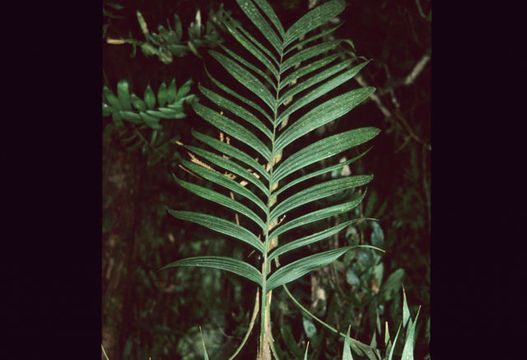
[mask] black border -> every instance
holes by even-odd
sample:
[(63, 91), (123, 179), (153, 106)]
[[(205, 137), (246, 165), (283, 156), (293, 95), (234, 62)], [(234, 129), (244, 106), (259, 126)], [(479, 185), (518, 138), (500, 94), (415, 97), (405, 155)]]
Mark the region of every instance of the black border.
[[(7, 337), (7, 358), (56, 358), (95, 359), (100, 357), (101, 142), (100, 99), (102, 59), (101, 50), (101, 3), (80, 2), (74, 4), (24, 4), (18, 9), (4, 9), (9, 19), (4, 47), (4, 109), (8, 115), (3, 117), (2, 163), (7, 165), (1, 175), (5, 197), (3, 216), (3, 273), (8, 285), (4, 289), (1, 322)], [(527, 282), (522, 262), (526, 222), (525, 129), (525, 76), (522, 49), (524, 43), (522, 11), (490, 3), (436, 3), (433, 8), (432, 113), (433, 152), (432, 157), (432, 354), (434, 359), (480, 358), (491, 359), (508, 358), (522, 348), (526, 298), (522, 289)]]
[(2, 163), (8, 167), (2, 173), (4, 195), (3, 210), (3, 262), (7, 288), (3, 287), (3, 301), (1, 320), (7, 346), (2, 357), (14, 359), (36, 359), (53, 358), (98, 359), (101, 355), (100, 288), (101, 258), (101, 136), (102, 2), (54, 3), (14, 3), (4, 11), (9, 24), (3, 31), (5, 38), (3, 89), (8, 100), (3, 104), (9, 115), (3, 117)]
[(527, 281), (522, 263), (522, 244), (527, 238), (522, 227), (527, 222), (525, 161), (525, 117), (522, 113), (523, 93), (516, 84), (525, 84), (524, 58), (517, 53), (523, 42), (521, 11), (488, 3), (471, 4), (457, 2), (449, 4), (435, 2), (433, 10), (432, 105), (432, 290), (431, 353), (433, 359), (509, 359), (521, 351), (525, 320), (523, 305), (527, 304), (523, 288)]

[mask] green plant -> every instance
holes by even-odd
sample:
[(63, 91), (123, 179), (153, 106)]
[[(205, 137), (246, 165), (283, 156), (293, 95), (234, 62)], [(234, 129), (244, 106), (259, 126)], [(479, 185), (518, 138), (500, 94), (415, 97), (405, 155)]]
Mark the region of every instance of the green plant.
[(122, 15), (118, 15), (118, 12), (124, 8), (123, 6), (117, 3), (112, 2), (108, 1), (105, 0), (103, 6), (102, 10), (104, 19), (104, 23), (102, 28), (103, 30), (103, 39), (111, 23), (112, 19), (122, 19), (123, 17)]
[[(377, 359), (388, 360), (392, 360), (395, 353), (395, 348), (399, 343), (397, 342), (401, 329), (406, 329), (406, 334), (404, 342), (403, 344), (402, 342), (401, 359), (406, 360), (413, 360), (413, 352), (417, 319), (419, 315), (419, 309), (413, 321), (411, 318), (411, 314), (406, 301), (406, 295), (403, 288), (403, 318), (398, 328), (394, 338), (392, 340), (389, 330), (388, 322), (385, 323), (384, 334), (384, 340), (385, 350), (383, 356), (377, 348), (377, 343), (375, 333), (372, 339), (371, 345), (376, 348), (375, 353)], [(350, 349), (351, 342), (349, 336), (351, 325), (346, 334), (343, 351), (342, 360), (353, 360)], [(379, 336), (381, 336), (381, 330), (379, 330)]]
[(118, 39), (110, 38), (106, 39), (108, 43), (117, 45), (124, 44), (131, 44), (133, 47), (132, 58), (136, 53), (136, 48), (138, 45), (145, 56), (157, 56), (159, 60), (165, 64), (169, 64), (173, 62), (173, 56), (182, 57), (186, 55), (190, 52), (199, 57), (202, 57), (199, 53), (199, 48), (213, 48), (219, 45), (223, 41), (218, 28), (222, 26), (222, 20), (230, 14), (224, 11), (222, 3), (216, 12), (210, 11), (207, 21), (204, 26), (201, 19), (201, 12), (198, 10), (195, 16), (195, 21), (190, 24), (188, 28), (188, 40), (183, 40), (182, 22), (178, 14), (174, 14), (174, 21), (172, 25), (167, 18), (167, 25), (166, 29), (162, 24), (157, 26), (158, 33), (149, 30), (148, 25), (142, 13), (138, 10), (136, 14), (138, 22), (146, 41), (134, 40), (131, 35), (127, 38), (122, 37)]
[(148, 155), (147, 163), (150, 165), (158, 162), (169, 153), (171, 143), (175, 144), (175, 139), (169, 131), (161, 123), (162, 119), (172, 120), (185, 118), (187, 115), (184, 108), (184, 104), (195, 100), (195, 94), (189, 94), (191, 87), (192, 79), (188, 80), (178, 89), (174, 78), (167, 87), (166, 82), (162, 82), (156, 94), (148, 84), (145, 90), (143, 100), (133, 93), (127, 80), (123, 79), (117, 85), (117, 96), (107, 86), (103, 86), (103, 100), (102, 104), (103, 116), (112, 116), (112, 122), (106, 126), (105, 132), (109, 133), (116, 129), (121, 142), (131, 151), (141, 147), (142, 153)]
[[(375, 347), (374, 352), (367, 353), (368, 359), (379, 360), (392, 360), (395, 353), (395, 348), (399, 345), (403, 347), (400, 350), (402, 360), (414, 360), (413, 352), (416, 334), (416, 326), (420, 308), (412, 321), (409, 308), (406, 299), (406, 294), (403, 288), (402, 320), (393, 339), (390, 334), (388, 321), (385, 323), (384, 332), (384, 343), (385, 349), (382, 355), (377, 346), (375, 332), (370, 346)], [(342, 353), (342, 360), (353, 360), (352, 351), (352, 340), (350, 336), (350, 332), (351, 326), (349, 326), (344, 338), (344, 343)], [(201, 334), (204, 355), (204, 359), (208, 360), (208, 355), (203, 335)], [(398, 342), (399, 336), (401, 329), (407, 333), (404, 337), (404, 342)], [(309, 341), (305, 350), (303, 359), (308, 360)], [(297, 347), (297, 358), (300, 358), (301, 349)], [(381, 336), (381, 329), (378, 334)]]
[[(314, 141), (313, 131), (345, 115), (369, 96), (375, 89), (367, 87), (328, 96), (329, 92), (336, 89), (355, 76), (367, 63), (354, 64), (355, 58), (347, 59), (345, 52), (335, 53), (335, 49), (346, 40), (324, 40), (335, 28), (322, 32), (314, 32), (344, 10), (345, 1), (332, 0), (308, 12), (286, 31), (270, 5), (264, 0), (237, 0), (238, 4), (262, 35), (261, 40), (232, 19), (225, 20), (226, 27), (248, 55), (223, 47), (224, 53), (213, 51), (208, 52), (245, 90), (222, 83), (209, 74), (211, 80), (224, 95), (200, 85), (200, 90), (204, 97), (217, 106), (217, 110), (201, 103), (193, 103), (194, 112), (230, 138), (224, 141), (194, 130), (192, 136), (218, 152), (188, 145), (184, 147), (194, 154), (191, 161), (181, 161), (185, 169), (211, 182), (205, 186), (197, 185), (174, 176), (176, 182), (185, 189), (247, 217), (233, 222), (217, 216), (193, 211), (167, 210), (175, 218), (200, 224), (249, 245), (260, 257), (259, 269), (248, 261), (232, 257), (202, 256), (183, 259), (168, 264), (164, 268), (191, 266), (216, 268), (237, 274), (257, 284), (260, 292), (260, 329), (258, 359), (270, 359), (272, 351), (270, 309), (272, 291), (318, 268), (329, 264), (353, 248), (364, 247), (376, 248), (369, 245), (353, 245), (336, 248), (300, 258), (285, 265), (280, 265), (279, 256), (326, 239), (358, 221), (352, 220), (290, 240), (285, 234), (293, 230), (313, 231), (320, 222), (339, 214), (346, 214), (359, 205), (366, 191), (358, 191), (344, 202), (335, 205), (321, 204), (321, 200), (329, 198), (345, 190), (366, 185), (374, 178), (369, 175), (356, 175), (319, 182), (313, 182), (361, 157), (364, 153), (347, 162), (315, 168), (321, 161), (368, 142), (380, 132), (377, 128), (367, 127), (349, 130)], [(230, 197), (223, 194), (213, 183), (230, 191)], [(279, 236), (289, 240), (279, 243)], [(316, 211), (305, 205), (318, 206)]]

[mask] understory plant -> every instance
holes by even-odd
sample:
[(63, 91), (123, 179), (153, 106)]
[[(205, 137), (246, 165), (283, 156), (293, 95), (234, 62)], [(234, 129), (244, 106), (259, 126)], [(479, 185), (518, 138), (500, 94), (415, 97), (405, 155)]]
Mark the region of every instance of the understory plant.
[(112, 122), (106, 126), (105, 133), (117, 132), (122, 144), (130, 151), (140, 148), (142, 153), (148, 157), (147, 164), (152, 165), (157, 163), (171, 151), (170, 145), (176, 141), (166, 125), (161, 125), (161, 120), (175, 121), (186, 117), (184, 105), (195, 100), (195, 94), (189, 94), (192, 82), (191, 78), (178, 88), (174, 77), (169, 84), (162, 82), (155, 94), (149, 84), (145, 89), (143, 99), (131, 91), (129, 82), (125, 79), (120, 80), (117, 86), (117, 94), (113, 93), (107, 86), (103, 86), (103, 99), (102, 108), (103, 116), (111, 116)]
[[(338, 215), (349, 215), (367, 195), (364, 187), (373, 179), (373, 175), (359, 175), (331, 178), (330, 174), (363, 157), (369, 150), (360, 150), (357, 156), (340, 163), (335, 156), (367, 143), (381, 132), (375, 127), (362, 127), (323, 137), (324, 127), (339, 119), (350, 122), (348, 113), (372, 94), (375, 88), (367, 87), (351, 90), (345, 86), (369, 61), (361, 61), (353, 54), (353, 43), (348, 40), (330, 39), (336, 26), (321, 29), (345, 9), (344, 0), (331, 0), (309, 11), (286, 30), (271, 6), (264, 0), (235, 0), (254, 26), (243, 26), (228, 16), (223, 22), (235, 41), (230, 47), (221, 45), (222, 51), (210, 50), (209, 54), (219, 65), (220, 77), (209, 72), (210, 85), (198, 85), (203, 99), (192, 104), (194, 112), (219, 131), (219, 138), (192, 129), (192, 134), (203, 146), (183, 145), (190, 155), (190, 161), (182, 160), (181, 166), (194, 177), (202, 179), (199, 183), (186, 181), (182, 175), (173, 178), (182, 187), (233, 212), (222, 215), (177, 209), (167, 209), (177, 219), (196, 223), (227, 236), (248, 250), (243, 258), (223, 256), (199, 256), (177, 260), (163, 267), (206, 267), (228, 271), (254, 282), (258, 288), (254, 315), (259, 314), (258, 359), (266, 360), (277, 355), (273, 345), (271, 303), (273, 290), (282, 288), (290, 295), (286, 285), (319, 268), (330, 264), (352, 249), (365, 247), (382, 250), (370, 245), (360, 244), (338, 247), (305, 256), (308, 246), (322, 242), (366, 218), (350, 219), (328, 226), (330, 219)], [(345, 336), (358, 355), (375, 356), (372, 347)], [(339, 194), (355, 188), (351, 196), (342, 198)], [(251, 325), (236, 354), (244, 346), (251, 329)], [(253, 253), (257, 254), (258, 262), (253, 264)], [(280, 258), (288, 260), (283, 265)]]

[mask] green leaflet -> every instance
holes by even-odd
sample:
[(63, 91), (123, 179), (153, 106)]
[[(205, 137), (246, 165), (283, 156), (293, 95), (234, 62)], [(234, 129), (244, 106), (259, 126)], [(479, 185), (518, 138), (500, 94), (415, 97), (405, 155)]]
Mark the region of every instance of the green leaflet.
[(365, 195), (364, 193), (357, 198), (352, 201), (328, 207), (303, 215), (277, 227), (269, 236), (269, 239), (272, 239), (281, 234), (292, 229), (334, 216), (345, 213), (351, 210), (357, 206), (362, 200)]
[[(313, 76), (307, 80), (301, 82), (292, 88), (288, 90), (285, 94), (281, 96), (279, 101), (281, 105), (291, 97), (315, 84), (319, 83), (335, 74), (344, 69), (352, 63), (352, 59), (348, 59), (337, 64), (331, 67), (324, 70), (315, 76)], [(283, 114), (288, 112), (286, 111), (282, 113), (278, 119), (278, 123), (280, 123), (280, 118), (281, 118), (290, 114)]]
[(333, 98), (316, 107), (303, 116), (285, 130), (277, 139), (275, 145), (275, 151), (280, 151), (295, 140), (312, 131), (346, 114), (363, 101), (373, 92), (371, 88), (363, 88), (354, 90)]
[(262, 0), (254, 0), (254, 1), (258, 6), (270, 20), (275, 27), (277, 29), (280, 36), (283, 37), (284, 33), (284, 30), (276, 14), (272, 8), (266, 1)]
[(120, 110), (119, 113), (124, 119), (134, 123), (138, 124), (142, 123), (140, 115), (132, 111), (122, 110)]
[(315, 57), (321, 54), (331, 50), (337, 47), (341, 42), (341, 40), (334, 40), (332, 41), (326, 42), (309, 47), (298, 52), (297, 54), (293, 55), (283, 62), (281, 68), (280, 68), (283, 73), (292, 67), (300, 63)]
[[(281, 82), (280, 86), (280, 90), (287, 86), (292, 86), (290, 82), (297, 80), (302, 77), (321, 68), (339, 58), (339, 54), (332, 54), (321, 59), (313, 62), (307, 65), (301, 67), (294, 71), (290, 74)], [(286, 100), (285, 94), (281, 99), (280, 103)]]
[(108, 87), (104, 86), (103, 89), (103, 101), (105, 98), (106, 102), (106, 105), (114, 108), (121, 109), (121, 105), (118, 99)]
[(135, 94), (131, 94), (133, 95), (130, 95), (130, 100), (132, 100), (132, 104), (134, 107), (135, 108), (140, 111), (144, 111), (146, 110), (146, 106), (145, 102), (136, 95)]
[(277, 76), (279, 72), (278, 68), (280, 65), (280, 61), (273, 54), (270, 49), (269, 49), (264, 46), (247, 31), (242, 27), (238, 27), (240, 28), (237, 28), (242, 34), (262, 51), (275, 63), (276, 67), (274, 70), (270, 69), (272, 73), (276, 76)]
[(175, 97), (176, 99), (177, 90), (175, 78), (173, 78), (167, 89), (167, 101), (170, 102), (174, 101)]
[(256, 136), (244, 127), (236, 122), (228, 118), (220, 113), (198, 103), (195, 103), (193, 107), (196, 113), (204, 119), (225, 133), (249, 145), (268, 161), (271, 159), (271, 153), (267, 146), (260, 141)]
[(261, 131), (270, 139), (272, 139), (272, 132), (255, 116), (250, 112), (241, 106), (204, 87), (200, 85), (199, 88), (202, 94), (204, 95), (219, 106), (231, 112), (246, 121), (253, 125)]
[(174, 267), (205, 267), (228, 271), (234, 273), (254, 282), (259, 285), (261, 285), (261, 274), (256, 268), (251, 265), (239, 260), (226, 257), (216, 256), (201, 256), (197, 257), (192, 257), (172, 262), (159, 269), (162, 270)]
[(148, 109), (153, 109), (155, 105), (156, 102), (155, 95), (152, 89), (149, 84), (148, 84), (144, 94), (145, 102), (147, 106)]
[(339, 248), (326, 251), (303, 258), (281, 267), (274, 272), (267, 280), (267, 290), (271, 290), (282, 285), (295, 280), (317, 268), (328, 265), (334, 261), (339, 257), (352, 248), (351, 246), (349, 247)]
[(210, 189), (187, 182), (177, 178), (174, 174), (173, 176), (174, 180), (181, 186), (186, 189), (203, 198), (214, 202), (224, 206), (244, 215), (252, 220), (264, 230), (265, 230), (265, 225), (263, 221), (251, 210), (245, 206), (229, 197), (216, 192)]
[(169, 214), (178, 219), (193, 222), (218, 232), (231, 236), (252, 246), (261, 252), (264, 251), (263, 243), (252, 233), (246, 229), (234, 223), (215, 216), (195, 212), (185, 211), (177, 211), (168, 209)]
[(371, 149), (371, 147), (359, 155), (351, 159), (319, 170), (305, 175), (290, 182), (289, 182), (274, 193), (274, 196), (278, 196), (282, 192), (290, 188), (291, 187), (309, 179), (335, 170), (339, 170), (345, 166), (350, 164), (356, 161), (361, 158), (368, 153)]
[(332, 0), (324, 4), (315, 8), (310, 11), (291, 26), (286, 32), (284, 36), (284, 48), (303, 35), (312, 30), (326, 23), (344, 10), (345, 6), (345, 2), (342, 0)]
[(229, 88), (217, 80), (207, 71), (206, 70), (207, 76), (211, 79), (213, 83), (228, 94), (233, 96), (244, 103), (250, 106), (261, 114), (272, 123), (273, 123), (273, 121), (267, 112), (266, 112), (257, 104), (233, 91)]
[(260, 80), (237, 62), (215, 51), (210, 51), (209, 54), (217, 60), (237, 81), (251, 91), (269, 106), (272, 111), (274, 108), (274, 97)]
[[(233, 146), (220, 141), (207, 135), (200, 133), (196, 131), (192, 131), (192, 135), (197, 139), (210, 146), (221, 153), (234, 158), (244, 163), (249, 166), (253, 169), (257, 171), (264, 179), (269, 179), (269, 174), (265, 171), (264, 167), (251, 157), (240, 150)], [(230, 170), (229, 168), (226, 169)]]
[(163, 81), (160, 86), (158, 90), (157, 99), (158, 97), (158, 102), (160, 106), (165, 106), (165, 105), (168, 101), (168, 90), (166, 85)]
[(346, 189), (364, 185), (368, 183), (372, 180), (373, 176), (361, 175), (345, 177), (342, 178), (331, 180), (318, 184), (312, 186), (297, 193), (296, 193), (280, 202), (270, 213), (270, 218), (274, 219), (289, 211), (302, 205), (308, 203), (336, 194)]
[[(355, 76), (358, 72), (366, 64), (364, 63), (351, 69), (324, 83), (301, 98), (288, 107), (280, 116), (277, 121), (278, 123), (282, 122), (284, 118), (289, 116), (299, 109), (322, 96), (326, 95), (329, 92)], [(333, 74), (333, 70), (340, 70), (340, 64), (332, 68), (311, 78), (307, 81), (300, 83), (297, 89), (301, 90), (319, 82), (325, 80), (326, 76), (330, 76)], [(364, 100), (364, 96), (369, 96), (374, 90), (374, 88), (368, 88), (356, 89), (354, 95), (356, 97), (351, 100), (355, 102), (355, 106)], [(291, 91), (293, 96), (297, 91)], [(347, 104), (343, 100), (342, 104)]]
[(331, 33), (341, 26), (340, 24), (333, 27), (307, 38), (307, 39), (303, 40), (291, 47), (285, 51), (284, 50), (284, 55), (286, 55), (292, 51), (298, 50), (306, 44), (313, 42), (313, 41), (330, 34)]
[(122, 109), (129, 110), (131, 109), (130, 97), (128, 83), (127, 81), (123, 79), (123, 80), (119, 81), (117, 87), (117, 92), (120, 103), (122, 107)]
[[(182, 159), (182, 164), (188, 169), (198, 175), (208, 180), (226, 188), (250, 200), (265, 212), (267, 209), (265, 204), (252, 192), (237, 182), (222, 174), (219, 174), (211, 170), (204, 167)], [(227, 164), (228, 160), (218, 156), (220, 163), (223, 159)], [(255, 177), (247, 172), (247, 178), (253, 178)], [(245, 173), (244, 169), (240, 169), (236, 172)], [(228, 166), (232, 166), (232, 162), (230, 162)], [(220, 165), (216, 162), (214, 163)]]
[[(225, 22), (226, 26), (229, 31), (240, 44), (244, 47), (260, 62), (276, 77), (278, 74), (278, 70), (276, 66), (276, 60), (270, 52), (259, 42), (248, 34), (244, 34), (243, 29), (237, 28), (228, 22)], [(242, 58), (229, 50), (227, 53), (244, 65), (268, 80), (273, 88), (275, 85), (268, 76), (259, 69), (251, 64), (250, 66), (246, 60), (239, 60)], [(227, 47), (221, 46), (224, 51)]]
[(250, 19), (256, 27), (275, 49), (279, 54), (282, 50), (282, 42), (266, 20), (251, 0), (236, 0), (242, 10)]
[(290, 242), (280, 246), (270, 253), (269, 258), (270, 261), (276, 257), (285, 253), (307, 245), (312, 244), (318, 241), (328, 238), (333, 235), (339, 232), (356, 221), (348, 221), (338, 225), (310, 235)]
[(327, 137), (312, 144), (298, 151), (279, 164), (275, 172), (273, 173), (272, 182), (275, 183), (297, 170), (319, 161), (330, 157), (368, 141), (379, 134), (380, 130), (372, 127), (366, 127), (348, 131)]
[[(186, 146), (187, 149), (191, 151), (195, 154), (200, 156), (208, 161), (229, 171), (241, 177), (247, 181), (251, 183), (260, 189), (264, 193), (266, 193), (267, 189), (265, 185), (258, 179), (246, 169), (234, 162), (223, 157), (203, 149), (196, 147), (190, 146)], [(264, 212), (265, 210), (265, 204), (264, 206)], [(222, 176), (226, 178), (225, 176), (221, 175)]]
[(190, 79), (185, 82), (180, 88), (178, 91), (177, 96), (179, 98), (181, 98), (188, 94), (190, 90), (192, 82), (193, 82), (191, 77)]
[(142, 112), (141, 111), (140, 116), (145, 123), (147, 125), (153, 129), (160, 130), (158, 129), (162, 129), (162, 127), (159, 123), (159, 118), (157, 118), (148, 114), (149, 113)]

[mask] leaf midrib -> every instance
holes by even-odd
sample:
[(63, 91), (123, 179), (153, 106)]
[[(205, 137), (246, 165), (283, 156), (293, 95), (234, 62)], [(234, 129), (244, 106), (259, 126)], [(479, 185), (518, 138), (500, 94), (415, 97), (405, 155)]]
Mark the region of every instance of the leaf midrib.
[(267, 257), (269, 250), (270, 239), (269, 238), (269, 228), (271, 224), (271, 206), (274, 181), (273, 182), (274, 160), (276, 156), (275, 149), (276, 134), (278, 114), (278, 110), (280, 103), (280, 89), (282, 70), (284, 42), (282, 41), (280, 52), (280, 60), (278, 64), (278, 73), (276, 78), (277, 84), (275, 92), (275, 97), (273, 113), (273, 128), (271, 140), (271, 156), (269, 172), (269, 177), (267, 198), (266, 211), (266, 219), (265, 240), (264, 244), (262, 282), (263, 287), (262, 295), (266, 294), (266, 283), (267, 275), (269, 272), (269, 262)]

